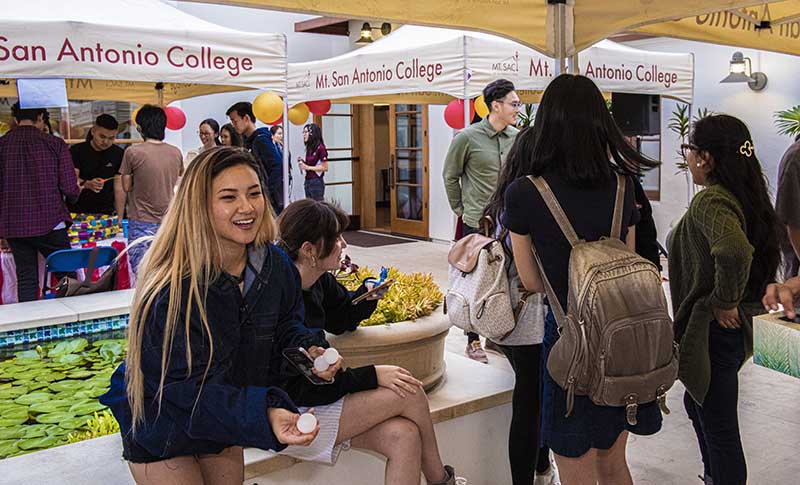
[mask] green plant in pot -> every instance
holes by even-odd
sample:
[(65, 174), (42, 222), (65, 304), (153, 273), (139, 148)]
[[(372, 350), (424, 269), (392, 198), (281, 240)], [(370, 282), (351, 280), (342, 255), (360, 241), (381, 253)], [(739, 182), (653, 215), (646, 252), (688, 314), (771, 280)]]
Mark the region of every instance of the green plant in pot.
[[(680, 144), (687, 144), (691, 124), (701, 119), (713, 114), (714, 113), (706, 108), (698, 109), (697, 113), (692, 119), (690, 106), (686, 104), (678, 104), (672, 114), (668, 121), (668, 125), (669, 130), (676, 134)], [(687, 208), (696, 191), (688, 169), (688, 160), (683, 156), (683, 151), (679, 148), (676, 152), (678, 156), (678, 160), (677, 164), (678, 170), (677, 174), (683, 173), (686, 178), (687, 184)]]
[(776, 112), (774, 116), (776, 126), (780, 135), (787, 135), (793, 137), (800, 135), (800, 104), (789, 109)]

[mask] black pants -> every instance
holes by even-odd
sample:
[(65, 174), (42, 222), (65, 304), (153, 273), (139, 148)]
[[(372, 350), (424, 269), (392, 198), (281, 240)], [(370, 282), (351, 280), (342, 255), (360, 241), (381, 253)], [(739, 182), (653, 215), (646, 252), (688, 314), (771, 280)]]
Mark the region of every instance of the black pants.
[(42, 254), (45, 258), (53, 252), (71, 247), (66, 229), (58, 229), (50, 232), (42, 236), (22, 238), (11, 238), (7, 239), (12, 252), (16, 268), (17, 280), (18, 301), (22, 302), (38, 300), (39, 295), (39, 269), (38, 254)]
[(539, 440), (541, 417), (541, 377), (542, 373), (541, 356), (542, 345), (526, 345), (522, 346), (501, 346), (515, 373), (515, 383), (512, 399), (512, 416), (508, 444), (513, 485), (532, 485), (535, 472), (542, 473), (546, 472), (550, 466), (549, 455), (550, 450), (546, 447), (539, 448)]
[[(479, 230), (468, 225), (462, 221), (462, 226), (463, 236), (467, 236), (467, 235), (480, 232)], [(477, 333), (471, 332), (464, 332), (468, 337), (468, 343), (475, 341), (479, 341), (480, 337)]]
[(702, 406), (695, 402), (687, 392), (684, 396), (684, 404), (696, 432), (704, 466), (704, 473), (712, 478), (714, 485), (745, 485), (747, 480), (747, 470), (741, 442), (738, 418), (738, 372), (745, 360), (745, 356), (742, 330), (732, 330), (721, 328), (716, 322), (712, 322), (709, 337), (709, 349), (711, 364), (711, 381), (709, 389)]

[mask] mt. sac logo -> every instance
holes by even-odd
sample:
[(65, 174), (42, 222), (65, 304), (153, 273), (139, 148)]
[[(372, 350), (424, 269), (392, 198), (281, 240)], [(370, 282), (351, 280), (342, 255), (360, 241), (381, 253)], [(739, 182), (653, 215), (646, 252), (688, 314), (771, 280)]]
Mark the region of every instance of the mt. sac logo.
[(311, 74), (310, 70), (307, 70), (307, 72), (304, 78), (295, 82), (295, 87), (298, 88), (309, 88), (311, 85)]
[(519, 53), (520, 52), (516, 51), (513, 56), (508, 57), (499, 62), (492, 64), (492, 72), (495, 74), (502, 74), (510, 72), (519, 73)]

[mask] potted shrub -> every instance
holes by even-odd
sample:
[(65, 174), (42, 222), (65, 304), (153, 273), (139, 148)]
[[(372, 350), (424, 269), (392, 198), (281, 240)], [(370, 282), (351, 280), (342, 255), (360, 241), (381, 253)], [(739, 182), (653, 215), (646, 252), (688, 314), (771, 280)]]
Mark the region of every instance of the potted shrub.
[[(391, 267), (387, 276), (396, 281), (381, 300), (371, 318), (362, 322), (358, 330), (340, 335), (327, 335), (329, 342), (344, 356), (347, 367), (356, 367), (369, 364), (391, 364), (407, 368), (429, 390), (442, 380), (445, 371), (444, 360), (445, 340), (450, 328), (449, 319), (440, 311), (436, 311), (443, 301), (443, 295), (430, 274), (416, 273), (405, 274)], [(337, 273), (340, 282), (351, 290), (356, 289), (365, 278), (376, 276), (370, 269), (357, 268)]]
[(776, 112), (774, 116), (775, 118), (775, 123), (778, 129), (778, 133), (781, 135), (787, 135), (794, 138), (800, 135), (800, 104), (789, 109)]

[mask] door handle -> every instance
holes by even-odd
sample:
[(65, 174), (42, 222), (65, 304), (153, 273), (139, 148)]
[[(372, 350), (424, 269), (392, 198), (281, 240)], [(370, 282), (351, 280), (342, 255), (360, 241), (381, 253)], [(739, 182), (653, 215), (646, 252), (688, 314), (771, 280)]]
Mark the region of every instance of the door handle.
[(390, 153), (389, 181), (389, 185), (390, 189), (394, 189), (395, 187), (395, 155)]

